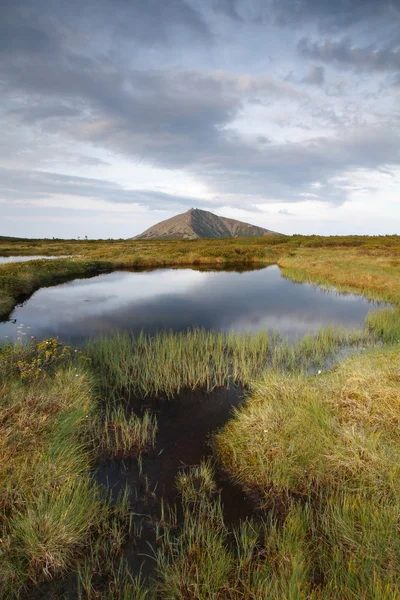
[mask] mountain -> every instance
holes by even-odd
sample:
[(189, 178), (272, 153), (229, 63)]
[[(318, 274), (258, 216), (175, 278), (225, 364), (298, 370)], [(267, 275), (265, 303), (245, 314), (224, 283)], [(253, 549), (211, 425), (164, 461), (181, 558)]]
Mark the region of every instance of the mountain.
[(236, 220), (218, 216), (210, 212), (192, 208), (186, 212), (160, 222), (132, 239), (170, 239), (227, 238), (256, 237), (260, 237), (270, 235), (281, 235), (276, 232)]

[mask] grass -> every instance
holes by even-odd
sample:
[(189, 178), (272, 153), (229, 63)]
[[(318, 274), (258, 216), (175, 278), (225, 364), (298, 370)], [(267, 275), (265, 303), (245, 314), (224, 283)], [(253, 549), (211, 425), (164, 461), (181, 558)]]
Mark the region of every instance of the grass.
[(68, 368), (60, 368), (51, 380), (30, 382), (29, 387), (19, 381), (3, 381), (1, 389), (1, 433), (0, 500), (2, 545), (0, 559), (0, 575), (5, 591), (5, 597), (12, 592), (17, 595), (28, 582), (35, 583), (52, 577), (69, 569), (82, 550), (99, 516), (104, 511), (98, 490), (93, 486), (89, 475), (90, 456), (83, 446), (79, 435), (90, 413), (90, 380), (84, 371), (77, 372)]
[(122, 577), (121, 572), (115, 570), (131, 527), (131, 514), (127, 492), (113, 503), (107, 493), (96, 484), (91, 474), (96, 458), (102, 454), (114, 456), (122, 451), (132, 454), (146, 451), (145, 445), (154, 441), (155, 423), (151, 417), (122, 419), (117, 410), (109, 414), (106, 421), (128, 426), (121, 439), (104, 434), (100, 436), (100, 446), (93, 444), (93, 429), (101, 431), (101, 416), (94, 392), (96, 382), (86, 360), (55, 340), (23, 344), (8, 344), (0, 349), (0, 513), (0, 597), (6, 599), (24, 597), (32, 587), (74, 571), (79, 578), (88, 555), (94, 563), (97, 555), (101, 565), (100, 590), (108, 578)]
[(95, 423), (94, 432), (94, 442), (98, 450), (102, 456), (116, 458), (127, 458), (139, 456), (154, 448), (157, 434), (157, 422), (156, 417), (149, 412), (145, 412), (142, 418), (133, 413), (127, 414), (126, 410), (123, 406), (119, 405), (106, 408), (104, 419), (100, 419)]
[(226, 526), (223, 516), (223, 508), (217, 491), (210, 463), (203, 463), (198, 467), (191, 469), (180, 476), (177, 482), (183, 504), (183, 521), (177, 528), (174, 512), (160, 527), (159, 548), (156, 555), (158, 580), (156, 585), (157, 597), (168, 600), (238, 600), (245, 598), (251, 600), (275, 600), (283, 598), (297, 599), (310, 597), (308, 558), (307, 529), (309, 525), (308, 511), (294, 506), (290, 510), (284, 527), (280, 527), (272, 514), (264, 521), (243, 523), (231, 529)]
[(237, 411), (234, 419), (216, 436), (215, 447), (222, 466), (231, 477), (257, 498), (260, 506), (276, 512), (283, 521), (283, 530), (294, 506), (307, 520), (307, 565), (310, 573), (320, 573), (323, 580), (320, 586), (313, 586), (311, 574), (308, 581), (309, 594), (303, 597), (330, 598), (395, 598), (399, 596), (400, 540), (398, 533), (398, 516), (400, 508), (400, 454), (398, 435), (400, 422), (399, 369), (399, 345), (383, 349), (375, 349), (362, 356), (352, 357), (330, 373), (312, 377), (271, 374), (257, 386), (252, 397)]
[[(328, 358), (333, 358), (340, 348), (357, 345), (375, 340), (381, 327), (386, 332), (386, 320), (382, 317), (376, 323), (371, 315), (367, 331), (348, 331), (338, 328), (324, 328), (314, 335), (307, 335), (295, 344), (291, 344), (277, 335), (266, 332), (251, 334), (221, 333), (196, 329), (181, 333), (159, 332), (153, 336), (144, 334), (134, 336), (127, 333), (118, 333), (110, 337), (100, 337), (86, 344), (85, 353), (98, 373), (101, 389), (115, 399), (149, 396), (174, 396), (184, 389), (202, 388), (211, 391), (216, 387), (228, 387), (232, 385), (247, 387), (262, 376), (265, 371), (272, 368), (288, 371), (308, 370), (323, 367)], [(389, 312), (386, 319), (391, 323)]]

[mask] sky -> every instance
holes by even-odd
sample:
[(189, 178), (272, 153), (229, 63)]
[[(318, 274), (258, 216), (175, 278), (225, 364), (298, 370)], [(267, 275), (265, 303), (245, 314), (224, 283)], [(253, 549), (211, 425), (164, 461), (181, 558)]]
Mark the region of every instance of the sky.
[(195, 207), (289, 234), (400, 234), (400, 0), (134, 0), (0, 0), (0, 235), (31, 237), (131, 238), (156, 222)]

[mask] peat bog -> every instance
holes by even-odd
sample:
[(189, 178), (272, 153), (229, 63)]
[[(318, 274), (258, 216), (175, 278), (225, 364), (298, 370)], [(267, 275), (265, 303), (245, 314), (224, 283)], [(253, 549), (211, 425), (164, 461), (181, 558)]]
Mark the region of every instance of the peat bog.
[[(371, 239), (371, 254), (351, 243), (348, 249), (300, 248), (280, 256), (283, 278), (277, 266), (262, 268), (257, 263), (215, 272), (207, 266), (130, 272), (123, 270), (40, 289), (11, 315), (18, 321), (1, 323), (0, 377), (3, 389), (1, 428), (6, 455), (15, 462), (15, 470), (0, 469), (0, 507), (3, 512), (2, 539), (7, 541), (0, 559), (0, 573), (6, 583), (2, 597), (94, 598), (105, 597), (128, 600), (219, 600), (299, 598), (341, 600), (345, 597), (386, 600), (397, 596), (400, 555), (395, 529), (400, 494), (396, 434), (400, 322), (397, 248), (380, 253)], [(335, 283), (345, 295), (314, 285)], [(169, 245), (177, 254), (189, 246), (185, 242)], [(359, 354), (337, 365), (349, 348)], [(260, 246), (238, 242), (237, 246), (252, 250)], [(22, 279), (31, 267), (23, 267), (18, 276)], [(19, 484), (7, 487), (7, 476)], [(69, 516), (59, 523), (57, 514)], [(368, 298), (354, 294), (363, 290)], [(55, 271), (62, 273), (62, 260)]]

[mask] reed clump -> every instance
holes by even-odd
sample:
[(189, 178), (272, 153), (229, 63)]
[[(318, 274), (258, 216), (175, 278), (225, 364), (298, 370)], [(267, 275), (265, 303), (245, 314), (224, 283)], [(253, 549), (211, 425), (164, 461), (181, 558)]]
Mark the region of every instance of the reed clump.
[(124, 458), (128, 458), (137, 457), (150, 451), (155, 449), (157, 430), (157, 418), (148, 411), (141, 417), (133, 413), (127, 414), (126, 408), (119, 405), (106, 408), (104, 417), (102, 416), (96, 421), (94, 429), (94, 446), (101, 457)]
[(308, 557), (307, 529), (309, 525), (308, 513), (295, 505), (290, 510), (284, 527), (279, 526), (276, 515), (271, 514), (263, 521), (247, 521), (230, 528), (224, 523), (222, 503), (216, 489), (211, 463), (204, 463), (185, 472), (178, 478), (177, 485), (180, 492), (183, 509), (183, 521), (177, 526), (174, 510), (160, 526), (159, 537), (159, 547), (156, 553), (158, 579), (155, 584), (158, 598), (173, 600), (202, 600), (206, 598), (217, 600), (238, 600), (245, 598), (256, 600), (311, 597), (310, 571)]
[(293, 344), (280, 338), (278, 334), (270, 334), (266, 331), (254, 334), (223, 333), (198, 329), (175, 333), (162, 331), (152, 336), (144, 334), (136, 336), (125, 333), (117, 333), (110, 337), (100, 337), (86, 344), (85, 352), (98, 375), (101, 389), (115, 399), (149, 396), (161, 396), (172, 397), (185, 389), (201, 388), (210, 391), (216, 387), (228, 387), (232, 385), (247, 387), (262, 376), (265, 371), (270, 369), (290, 371), (316, 369), (323, 366), (329, 358), (333, 358), (341, 347), (356, 346), (369, 340), (365, 331), (347, 331), (343, 329), (328, 327), (313, 335), (308, 335)]

